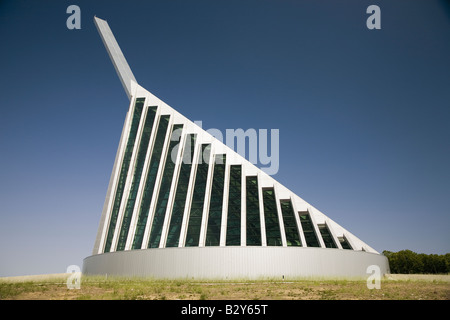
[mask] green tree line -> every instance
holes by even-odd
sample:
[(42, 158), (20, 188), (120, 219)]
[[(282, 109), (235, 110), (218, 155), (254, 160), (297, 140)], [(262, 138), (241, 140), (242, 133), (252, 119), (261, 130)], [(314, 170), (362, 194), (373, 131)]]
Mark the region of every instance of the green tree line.
[(410, 250), (402, 250), (397, 252), (383, 251), (383, 253), (388, 259), (391, 273), (406, 274), (446, 274), (450, 272), (450, 252), (444, 255), (416, 253)]

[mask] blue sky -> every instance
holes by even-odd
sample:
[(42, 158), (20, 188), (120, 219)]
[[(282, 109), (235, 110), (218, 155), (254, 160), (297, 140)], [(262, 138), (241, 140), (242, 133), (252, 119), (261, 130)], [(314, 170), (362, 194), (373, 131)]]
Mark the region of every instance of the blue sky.
[[(107, 20), (140, 84), (190, 119), (203, 121), (203, 128), (280, 129), (280, 169), (274, 178), (379, 251), (409, 249), (417, 252), (442, 254), (450, 251), (449, 220), (450, 170), (450, 7), (446, 1), (267, 1), (196, 1), (47, 1), (0, 1), (0, 71), (0, 276), (64, 272), (70, 264), (82, 265), (83, 258), (91, 254), (119, 139), (128, 105), (128, 100), (93, 23), (93, 15)], [(368, 30), (366, 9), (371, 3), (381, 7), (381, 30)], [(81, 30), (68, 30), (66, 8), (73, 3), (81, 8)]]

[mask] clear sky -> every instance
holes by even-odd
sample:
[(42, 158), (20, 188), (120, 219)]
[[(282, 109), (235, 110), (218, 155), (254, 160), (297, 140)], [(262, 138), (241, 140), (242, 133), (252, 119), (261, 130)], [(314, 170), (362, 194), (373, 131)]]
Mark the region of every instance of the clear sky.
[[(70, 264), (82, 265), (82, 259), (91, 254), (126, 111), (129, 103), (93, 22), (94, 15), (107, 20), (139, 84), (190, 119), (203, 121), (203, 128), (280, 129), (280, 168), (274, 178), (378, 251), (410, 249), (416, 252), (442, 254), (450, 252), (450, 4), (444, 1), (374, 1), (355, 0), (303, 1), (299, 0), (155, 1), (14, 1), (0, 1), (0, 276), (65, 272)], [(381, 30), (368, 30), (366, 8), (373, 3), (381, 7)], [(81, 30), (67, 30), (67, 6), (77, 4), (81, 10)]]

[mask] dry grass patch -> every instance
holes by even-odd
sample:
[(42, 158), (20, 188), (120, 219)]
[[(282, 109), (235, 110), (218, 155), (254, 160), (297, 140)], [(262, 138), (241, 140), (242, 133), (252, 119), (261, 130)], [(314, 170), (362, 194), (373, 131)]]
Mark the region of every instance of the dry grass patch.
[(303, 279), (288, 281), (214, 281), (180, 280), (159, 280), (144, 278), (97, 277), (83, 276), (80, 289), (68, 290), (66, 284), (67, 274), (59, 277), (17, 278), (0, 278), (0, 299), (38, 300), (73, 300), (77, 299), (86, 300), (224, 300), (232, 299), (237, 300), (352, 300), (450, 300), (450, 276), (446, 275), (438, 277), (420, 275), (420, 277), (393, 275), (381, 281), (381, 289), (369, 290), (365, 281), (328, 280), (307, 280)]

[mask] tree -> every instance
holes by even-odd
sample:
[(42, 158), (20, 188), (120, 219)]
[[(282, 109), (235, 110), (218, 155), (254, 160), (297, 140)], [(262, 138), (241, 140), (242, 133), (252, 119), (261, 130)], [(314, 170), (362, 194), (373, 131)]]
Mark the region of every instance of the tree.
[(388, 259), (391, 273), (401, 273), (405, 274), (418, 273), (429, 273), (434, 274), (439, 273), (444, 274), (450, 272), (450, 252), (444, 255), (430, 254), (418, 254), (410, 250), (402, 250), (397, 252), (393, 252), (385, 250), (383, 253)]

